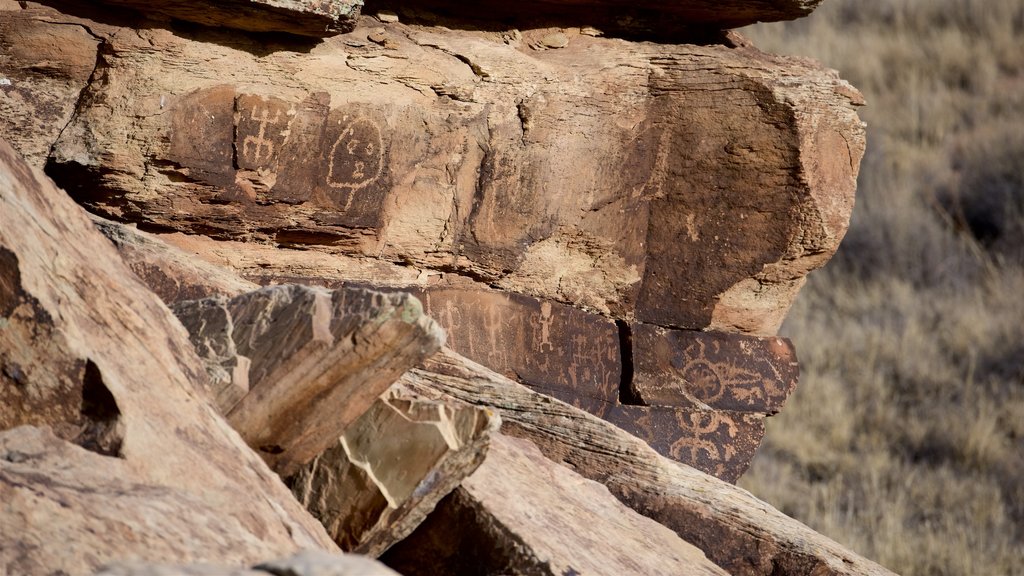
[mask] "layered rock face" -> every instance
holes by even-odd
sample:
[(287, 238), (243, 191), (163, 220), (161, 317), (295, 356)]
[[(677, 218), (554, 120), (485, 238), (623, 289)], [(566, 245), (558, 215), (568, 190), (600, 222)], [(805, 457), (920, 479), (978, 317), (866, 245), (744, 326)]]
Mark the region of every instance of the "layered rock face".
[[(23, 537), (0, 551), (0, 571), (88, 573), (113, 560), (106, 573), (207, 573), (195, 563), (225, 564), (224, 573), (347, 573), (362, 560), (317, 554), (268, 563), (303, 548), (379, 555), (405, 573), (885, 573), (730, 486), (746, 469), (764, 434), (764, 418), (781, 410), (800, 373), (792, 344), (775, 334), (807, 273), (828, 261), (846, 230), (864, 141), (857, 90), (814, 62), (764, 54), (727, 29), (757, 21), (804, 17), (818, 0), (641, 2), (548, 0), (514, 3), (307, 1), (299, 0), (32, 2), (0, 1), (0, 136), (0, 224), (0, 491), (8, 505), (0, 524)], [(76, 542), (64, 555), (51, 555), (38, 541)], [(55, 520), (38, 525), (31, 516), (39, 505)], [(120, 533), (133, 545), (94, 535)]]
[[(452, 349), (642, 435), (664, 453), (731, 480), (743, 472), (763, 433), (763, 415), (776, 412), (796, 379), (789, 345), (772, 337), (807, 272), (828, 260), (846, 228), (863, 141), (856, 91), (829, 71), (808, 62), (765, 55), (730, 36), (710, 45), (634, 43), (610, 37), (567, 16), (578, 8), (551, 1), (530, 15), (576, 27), (443, 29), (452, 9), (433, 3), (337, 23), (353, 30), (312, 44), (292, 36), (255, 36), (164, 21), (134, 29), (97, 12), (88, 20), (33, 7), (11, 13), (9, 25), (39, 44), (51, 30), (87, 30), (73, 55), (56, 49), (51, 66), (63, 72), (62, 85), (13, 77), (6, 104), (15, 118), (33, 116), (43, 94), (65, 104), (67, 124), (44, 131), (13, 128), (30, 157), (47, 149), (46, 170), (80, 202), (100, 214), (173, 235), (167, 239), (215, 261), (225, 259), (246, 278), (259, 283), (292, 282), (414, 291), (451, 336)], [(702, 3), (644, 8), (675, 12), (694, 29), (712, 30), (751, 19), (801, 15), (814, 3), (733, 3), (714, 11)], [(212, 14), (197, 19), (173, 2), (155, 12), (209, 25)], [(635, 366), (671, 365), (675, 374), (636, 372)], [(29, 71), (27, 57), (11, 48), (11, 61)], [(86, 76), (81, 51), (94, 53), (92, 72)], [(266, 28), (295, 32), (267, 17)], [(471, 20), (487, 13), (481, 8), (461, 14)], [(618, 6), (599, 3), (595, 15)]]

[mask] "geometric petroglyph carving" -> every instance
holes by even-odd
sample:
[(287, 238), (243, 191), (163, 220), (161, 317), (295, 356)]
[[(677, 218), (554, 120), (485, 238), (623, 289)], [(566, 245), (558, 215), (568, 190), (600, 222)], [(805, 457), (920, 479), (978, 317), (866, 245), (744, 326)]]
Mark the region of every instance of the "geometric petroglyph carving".
[(372, 228), (380, 226), (381, 206), (390, 186), (387, 176), (388, 139), (384, 121), (377, 110), (365, 104), (349, 104), (332, 110), (330, 94), (321, 92), (309, 94), (300, 102), (256, 94), (237, 94), (231, 85), (198, 90), (180, 98), (172, 110), (169, 158), (190, 171), (191, 178), (224, 189), (223, 201), (261, 204), (305, 204), (327, 211), (336, 225)]
[(757, 337), (726, 333), (672, 330), (646, 324), (634, 324), (632, 328), (634, 365), (633, 392), (644, 404), (726, 410), (766, 414), (777, 413), (797, 384), (799, 370), (792, 344), (787, 339), (776, 337)]

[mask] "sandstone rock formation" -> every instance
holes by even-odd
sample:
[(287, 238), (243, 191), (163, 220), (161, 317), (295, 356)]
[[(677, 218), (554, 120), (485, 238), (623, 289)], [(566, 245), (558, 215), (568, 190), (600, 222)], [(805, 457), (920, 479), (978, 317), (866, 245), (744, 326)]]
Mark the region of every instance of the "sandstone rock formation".
[(293, 500), (282, 483), (211, 408), (200, 385), (206, 376), (186, 334), (167, 308), (139, 282), (83, 212), (40, 173), (26, 165), (8, 145), (0, 141), (0, 501), (5, 502), (0, 517), (0, 567), (13, 574), (53, 573), (82, 574), (126, 554), (153, 561), (251, 563), (309, 548), (335, 549), (322, 527)]
[[(750, 574), (881, 574), (886, 572), (729, 485), (747, 468), (764, 432), (764, 418), (779, 411), (796, 384), (798, 368), (792, 345), (774, 335), (808, 272), (829, 260), (847, 226), (864, 138), (857, 90), (814, 62), (763, 54), (727, 28), (752, 22), (806, 16), (821, 0), (618, 0), (455, 3), (449, 0), (377, 1), (319, 0), (24, 2), (0, 0), (0, 136), (95, 215), (92, 220), (0, 143), (0, 498), (0, 533), (19, 535), (0, 550), (0, 571), (85, 573), (108, 561), (133, 560), (108, 570), (205, 570), (194, 563), (220, 563), (228, 573), (293, 573), (260, 562), (305, 548), (382, 553), (408, 571), (473, 570), (459, 556), (475, 545), (489, 569), (541, 573), (678, 572)], [(541, 451), (494, 433), (501, 415), (503, 432), (533, 441)], [(612, 543), (598, 549), (587, 538), (591, 529)], [(431, 359), (444, 329), (450, 349)], [(175, 307), (191, 338), (156, 296)], [(300, 503), (265, 464), (286, 478)]]
[[(845, 230), (863, 146), (863, 129), (853, 110), (860, 95), (833, 73), (806, 61), (773, 57), (746, 45), (631, 43), (568, 27), (500, 31), (430, 27), (429, 11), (443, 20), (444, 3), (425, 3), (410, 17), (356, 19), (355, 29), (312, 46), (299, 41), (169, 25), (133, 29), (98, 12), (71, 17), (33, 6), (17, 13), (18, 30), (85, 29), (96, 59), (89, 80), (50, 85), (12, 77), (12, 114), (30, 117), (40, 92), (55, 90), (66, 100), (83, 85), (66, 128), (48, 134), (47, 171), (82, 203), (104, 215), (175, 235), (171, 241), (219, 253), (249, 279), (261, 283), (295, 282), (337, 287), (352, 283), (421, 293), (461, 353), (641, 434), (665, 454), (714, 472), (719, 464), (677, 450), (678, 440), (700, 435), (733, 445), (723, 477), (733, 479), (744, 470), (763, 433), (763, 416), (777, 411), (793, 379), (775, 370), (770, 352), (727, 370), (758, 379), (723, 395), (777, 391), (771, 403), (744, 405), (651, 397), (650, 383), (632, 382), (632, 331), (663, 340), (662, 350), (677, 338), (658, 328), (733, 333), (773, 335), (807, 272), (827, 261)], [(713, 10), (699, 3), (643, 7), (678, 12), (689, 27), (716, 29), (748, 19), (798, 16), (815, 2), (728, 3)], [(553, 18), (570, 4), (541, 2), (534, 17)], [(32, 70), (25, 54), (9, 49), (14, 69)], [(71, 66), (68, 54), (56, 53), (56, 67)]]
[(122, 563), (106, 567), (98, 572), (95, 576), (398, 576), (396, 572), (377, 562), (361, 556), (329, 554), (317, 551), (306, 551), (287, 558), (263, 563), (249, 569), (209, 565), (161, 565), (142, 563)]
[(466, 405), (454, 406), (434, 401), (387, 395), (380, 399), (352, 425), (347, 428), (336, 444), (287, 480), (298, 500), (316, 516), (343, 550), (376, 556), (407, 536), (419, 525), (441, 500), (478, 468), (488, 451), (491, 437), (501, 421), (492, 411)]

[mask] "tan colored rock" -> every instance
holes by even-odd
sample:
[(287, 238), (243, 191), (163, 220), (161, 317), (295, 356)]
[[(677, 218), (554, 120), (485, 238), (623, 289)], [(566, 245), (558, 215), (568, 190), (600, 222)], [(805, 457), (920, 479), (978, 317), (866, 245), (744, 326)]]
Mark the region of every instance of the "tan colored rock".
[(705, 552), (712, 561), (733, 575), (766, 575), (782, 573), (793, 575), (892, 575), (886, 569), (850, 551), (760, 501), (742, 489), (658, 455), (642, 441), (597, 418), (561, 402), (532, 391), (464, 358), (448, 352), (435, 356), (424, 370), (416, 369), (401, 377), (401, 385), (426, 395), (460, 400), (474, 405), (492, 407), (502, 416), (504, 432), (532, 440), (548, 458), (565, 464), (584, 477), (603, 483), (621, 502), (664, 525)]
[(384, 294), (360, 289), (328, 289), (290, 285), (268, 287), (232, 298), (218, 297), (175, 304), (175, 312), (191, 333), (193, 341), (211, 362), (224, 362), (225, 373), (244, 372), (244, 379), (230, 380), (213, 393), (226, 401), (218, 406), (232, 426), (283, 477), (290, 476), (333, 443), (402, 373), (435, 352), (444, 343), (444, 331), (424, 314), (418, 299), (403, 293)]
[(547, 459), (529, 441), (497, 435), (485, 463), (442, 506), (429, 521), (385, 556), (385, 561), (407, 576), (435, 574), (488, 574), (607, 575), (632, 574), (726, 575), (725, 571), (710, 562), (700, 550), (681, 539), (670, 530), (624, 506), (601, 485)]
[(344, 555), (330, 554), (320, 551), (305, 551), (289, 558), (263, 563), (255, 567), (276, 576), (400, 576), (396, 572), (374, 560), (357, 555)]
[(468, 406), (387, 395), (375, 402), (367, 412), (345, 430), (339, 441), (290, 478), (288, 482), (296, 496), (325, 526), (342, 549), (375, 557), (410, 534), (446, 495), (477, 469), (487, 452), (491, 435), (497, 431), (501, 421), (492, 411)]
[[(809, 61), (769, 56), (749, 47), (662, 45), (574, 34), (565, 48), (535, 52), (527, 45), (553, 31), (533, 30), (515, 47), (496, 32), (445, 30), (400, 22), (387, 24), (385, 47), (365, 39), (380, 23), (368, 16), (354, 32), (328, 39), (307, 52), (284, 50), (264, 54), (265, 47), (247, 36), (178, 36), (160, 28), (104, 31), (97, 78), (84, 92), (77, 114), (54, 147), (50, 171), (78, 199), (106, 215), (152, 227), (226, 239), (267, 242), (348, 257), (370, 266), (406, 268), (416, 278), (454, 272), (502, 289), (569, 304), (615, 317), (679, 328), (774, 333), (806, 273), (828, 259), (846, 229), (864, 137), (848, 84)], [(327, 280), (349, 279), (314, 270), (312, 275)]]
[(71, 117), (80, 93), (85, 88), (96, 66), (98, 46), (101, 42), (86, 25), (78, 24), (76, 19), (68, 17), (56, 22), (52, 17), (56, 11), (34, 5), (24, 8), (16, 4), (0, 8), (0, 134), (34, 167), (43, 168), (52, 145)]
[(206, 376), (183, 328), (159, 299), (142, 285), (83, 212), (39, 172), (27, 166), (6, 143), (0, 142), (0, 453), (0, 533), (4, 534), (0, 565), (13, 574), (87, 573), (105, 563), (128, 557), (151, 561), (248, 563), (309, 548), (336, 549), (322, 527), (293, 499), (284, 485), (213, 410), (201, 385)]

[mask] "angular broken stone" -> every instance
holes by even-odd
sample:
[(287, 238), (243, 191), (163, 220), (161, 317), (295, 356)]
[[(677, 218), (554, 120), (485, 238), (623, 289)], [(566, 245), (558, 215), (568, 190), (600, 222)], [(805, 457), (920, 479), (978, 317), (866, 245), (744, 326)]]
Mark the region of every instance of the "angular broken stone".
[(39, 171), (31, 168), (0, 140), (0, 503), (0, 565), (7, 574), (84, 574), (125, 556), (158, 563), (186, 559), (242, 565), (308, 548), (336, 548), (324, 530), (294, 499), (278, 479), (205, 400), (201, 385), (206, 375), (185, 331), (163, 303), (139, 281), (82, 210)]
[(442, 574), (530, 574), (560, 576), (568, 574), (639, 574), (726, 575), (698, 549), (683, 540), (670, 530), (622, 505), (605, 487), (547, 459), (528, 441), (497, 435), (483, 465), (454, 492), (414, 534), (391, 549), (381, 560), (407, 576)]
[[(424, 313), (418, 299), (403, 293), (385, 294), (362, 289), (344, 288), (332, 291), (321, 288), (291, 285), (268, 287), (232, 298), (221, 297), (177, 303), (174, 308), (209, 361), (225, 361), (225, 372), (240, 370), (237, 355), (248, 359), (248, 391), (235, 402), (218, 406), (230, 423), (255, 450), (282, 476), (289, 476), (329, 446), (405, 371), (436, 351), (444, 341), (444, 331)], [(217, 392), (217, 396), (233, 400), (246, 384), (232, 381), (233, 392)], [(234, 354), (228, 353), (233, 343)]]
[(501, 421), (492, 411), (468, 406), (385, 394), (351, 425), (347, 427), (337, 442), (286, 481), (298, 500), (318, 518), (343, 550), (376, 557), (412, 532), (434, 508), (438, 501), (449, 493), (479, 466), (487, 452), (490, 437), (497, 431)]
[(677, 535), (701, 549), (714, 562), (731, 574), (859, 575), (892, 576), (891, 572), (814, 531), (731, 484), (657, 454), (645, 442), (603, 420), (516, 383), (473, 362), (447, 351), (433, 357), (425, 369), (413, 369), (399, 380), (401, 386), (426, 396), (462, 401), (472, 405), (492, 407), (502, 416), (503, 432), (532, 440), (546, 457), (565, 464), (584, 477), (603, 483), (623, 503), (674, 531)]
[(755, 337), (730, 333), (670, 330), (647, 324), (633, 323), (631, 328), (633, 368), (632, 391), (642, 404), (666, 406), (686, 406), (694, 409), (717, 410), (771, 414), (778, 413), (797, 384), (800, 369), (790, 340), (777, 337)]

